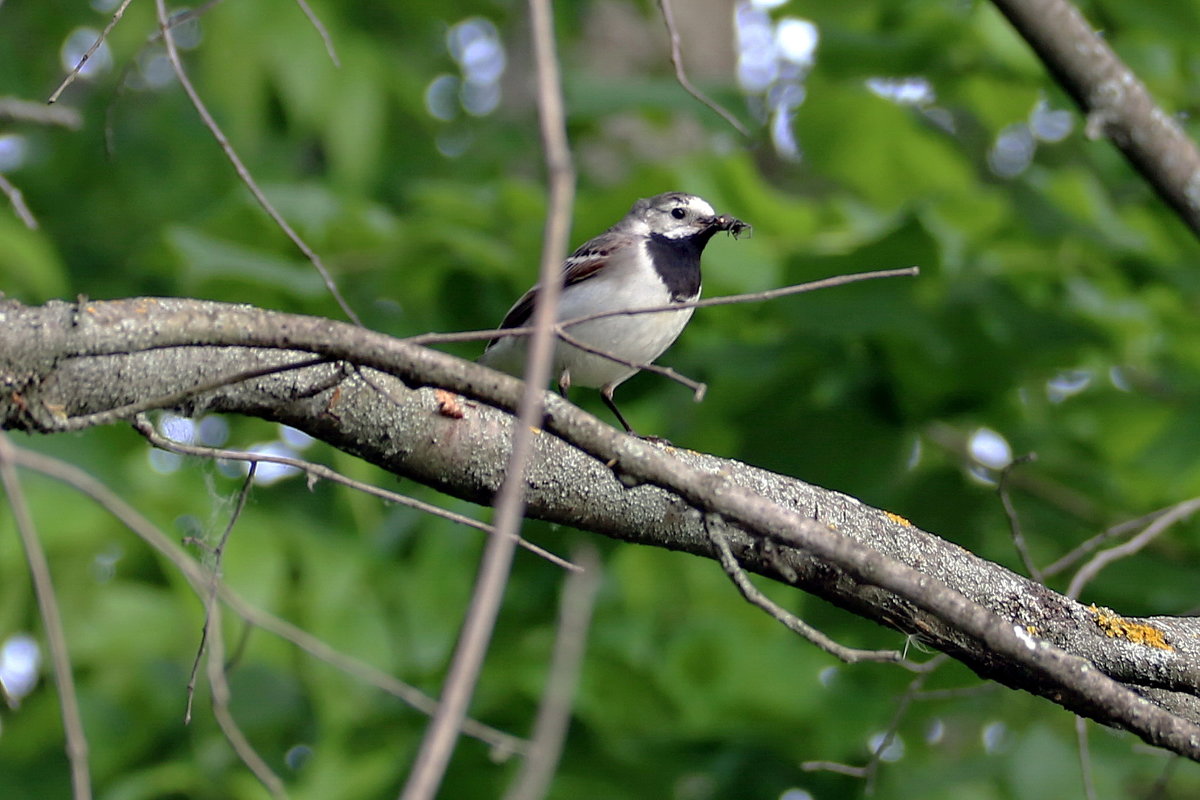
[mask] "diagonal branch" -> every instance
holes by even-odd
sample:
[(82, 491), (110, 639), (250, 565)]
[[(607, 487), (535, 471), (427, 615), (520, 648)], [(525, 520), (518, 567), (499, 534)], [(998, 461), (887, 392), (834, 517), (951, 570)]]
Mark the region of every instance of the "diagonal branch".
[(1094, 136), (1107, 136), (1193, 232), (1200, 236), (1200, 152), (1170, 115), (1157, 106), (1145, 86), (1068, 0), (994, 0), (995, 5), (1030, 45), (1087, 117), (1087, 131)]

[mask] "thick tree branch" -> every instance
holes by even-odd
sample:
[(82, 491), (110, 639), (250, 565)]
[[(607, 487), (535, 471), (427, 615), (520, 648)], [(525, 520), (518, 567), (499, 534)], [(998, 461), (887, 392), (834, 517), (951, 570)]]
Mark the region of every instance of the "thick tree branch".
[[(657, 447), (623, 435), (554, 395), (546, 394), (546, 420), (527, 479), (528, 514), (626, 540), (717, 558), (703, 525), (703, 512), (714, 512), (732, 524), (727, 541), (743, 568), (803, 589), (884, 624), (915, 634), (989, 678), (1042, 696), (1103, 723), (1132, 730), (1148, 742), (1200, 759), (1200, 622), (1191, 618), (1124, 619), (1105, 610), (1089, 608), (852, 498), (728, 460)], [(185, 414), (207, 410), (248, 414), (285, 422), (392, 471), (486, 504), (501, 484), (513, 419), (486, 406), (516, 407), (522, 383), (482, 367), (342, 323), (202, 301), (144, 299), (75, 304), (57, 302), (33, 309), (12, 301), (0, 305), (0, 427), (48, 433), (70, 426), (67, 420), (272, 365), (308, 363), (304, 368), (268, 374), (204, 393), (183, 405)], [(463, 403), (464, 416), (447, 416), (429, 386), (444, 386), (477, 401)], [(314, 355), (361, 364), (363, 375), (330, 364), (310, 365)], [(761, 555), (766, 538), (776, 543), (769, 559)]]
[(994, 0), (995, 5), (1012, 23), (1086, 115), (1089, 135), (1108, 137), (1155, 190), (1194, 232), (1200, 235), (1200, 153), (1172, 117), (1157, 106), (1144, 85), (1068, 0)]

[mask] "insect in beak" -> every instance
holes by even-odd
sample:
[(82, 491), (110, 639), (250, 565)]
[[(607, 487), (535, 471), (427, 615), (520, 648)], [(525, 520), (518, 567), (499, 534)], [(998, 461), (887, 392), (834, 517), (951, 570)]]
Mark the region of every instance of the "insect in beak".
[(714, 226), (721, 230), (726, 231), (736, 239), (740, 238), (744, 233), (749, 237), (752, 233), (752, 226), (736, 218), (726, 215), (720, 215), (713, 219)]

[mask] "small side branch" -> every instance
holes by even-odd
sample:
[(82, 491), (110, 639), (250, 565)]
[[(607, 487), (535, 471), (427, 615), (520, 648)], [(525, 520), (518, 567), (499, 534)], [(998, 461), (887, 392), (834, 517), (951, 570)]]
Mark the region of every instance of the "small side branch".
[(724, 523), (715, 519), (710, 514), (705, 516), (706, 527), (710, 539), (717, 550), (721, 565), (744, 598), (753, 605), (758, 607), (792, 631), (824, 651), (847, 663), (855, 663), (864, 661), (894, 663), (914, 671), (922, 670), (923, 666), (907, 660), (899, 650), (865, 650), (847, 647), (840, 644), (769, 599), (753, 585), (732, 551), (727, 536), (716, 528)]
[(720, 116), (743, 137), (751, 138), (751, 132), (729, 110), (710, 98), (691, 83), (683, 64), (681, 39), (675, 22), (671, 0), (658, 0), (671, 45), (671, 60), (678, 82), (692, 96)]

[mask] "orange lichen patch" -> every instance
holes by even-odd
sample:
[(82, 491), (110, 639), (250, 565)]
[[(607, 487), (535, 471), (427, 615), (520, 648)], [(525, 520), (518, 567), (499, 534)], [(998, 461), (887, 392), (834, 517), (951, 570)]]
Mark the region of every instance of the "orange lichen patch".
[(1034, 636), (1038, 635), (1038, 629), (1033, 625), (1027, 625), (1026, 630), (1030, 635)]
[(905, 527), (912, 527), (912, 523), (908, 520), (900, 515), (885, 511), (885, 516), (892, 521)]
[(443, 416), (456, 419), (461, 419), (466, 415), (459, 401), (458, 396), (446, 390), (439, 388), (435, 390), (435, 396), (438, 403), (438, 412)]
[(1100, 608), (1093, 604), (1087, 609), (1095, 615), (1098, 626), (1110, 637), (1126, 639), (1131, 642), (1165, 650), (1174, 650), (1173, 646), (1166, 642), (1163, 631), (1150, 625), (1132, 622), (1121, 617), (1110, 609)]

